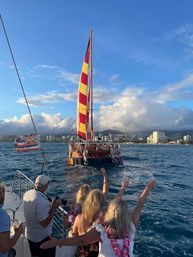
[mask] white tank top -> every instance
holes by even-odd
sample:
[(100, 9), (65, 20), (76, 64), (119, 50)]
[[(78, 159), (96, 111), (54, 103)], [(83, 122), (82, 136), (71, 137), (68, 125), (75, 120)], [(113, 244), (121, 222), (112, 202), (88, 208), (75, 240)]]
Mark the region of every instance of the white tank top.
[[(99, 241), (99, 253), (98, 257), (117, 257), (115, 254), (111, 245), (111, 241), (110, 240), (107, 236), (107, 234), (104, 227), (100, 224), (98, 224), (94, 226), (96, 228), (99, 233), (100, 231), (100, 235), (102, 242), (101, 244)], [(134, 257), (133, 251), (134, 243), (135, 231), (136, 231), (135, 227), (133, 223), (131, 223), (130, 234), (129, 238), (130, 242), (129, 253), (130, 257)], [(123, 245), (123, 239), (119, 239), (117, 240), (116, 240), (118, 245), (120, 246), (120, 249)]]

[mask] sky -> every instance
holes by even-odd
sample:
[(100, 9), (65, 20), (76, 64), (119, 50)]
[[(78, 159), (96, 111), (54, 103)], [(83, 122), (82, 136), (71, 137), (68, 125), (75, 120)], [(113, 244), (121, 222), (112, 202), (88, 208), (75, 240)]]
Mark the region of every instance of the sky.
[[(83, 61), (88, 41), (90, 28), (93, 32), (93, 77), (94, 99), (94, 123), (95, 131), (110, 129), (115, 129), (123, 132), (151, 130), (172, 130), (193, 129), (193, 0), (169, 0), (99, 0), (95, 1), (61, 0), (54, 1), (48, 0), (0, 0), (0, 13), (3, 19), (21, 79), (30, 107), (38, 133), (42, 134), (55, 133), (76, 132), (76, 109), (78, 85)], [(25, 134), (34, 132), (30, 117), (14, 67), (3, 30), (0, 24), (0, 135)]]

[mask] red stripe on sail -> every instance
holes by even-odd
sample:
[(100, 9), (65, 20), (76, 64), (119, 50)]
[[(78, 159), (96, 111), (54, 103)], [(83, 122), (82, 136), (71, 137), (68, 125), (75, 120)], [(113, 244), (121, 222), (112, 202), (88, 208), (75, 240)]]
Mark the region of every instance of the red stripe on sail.
[(88, 105), (87, 114), (87, 122), (89, 125), (89, 118), (90, 104), (90, 90), (88, 93), (88, 100), (87, 107)]
[(90, 38), (88, 42), (85, 58), (84, 60), (87, 64), (89, 61), (89, 52), (90, 42)]
[[(83, 95), (85, 94), (79, 93), (79, 102), (82, 104), (87, 105), (87, 96)], [(86, 109), (86, 106), (85, 107)]]
[(88, 84), (88, 75), (82, 72), (81, 77), (81, 82), (86, 85)]
[(79, 122), (85, 124), (87, 120), (87, 115), (81, 114), (80, 112), (79, 117)]
[(83, 139), (86, 139), (86, 134), (79, 131), (78, 134), (79, 137)]

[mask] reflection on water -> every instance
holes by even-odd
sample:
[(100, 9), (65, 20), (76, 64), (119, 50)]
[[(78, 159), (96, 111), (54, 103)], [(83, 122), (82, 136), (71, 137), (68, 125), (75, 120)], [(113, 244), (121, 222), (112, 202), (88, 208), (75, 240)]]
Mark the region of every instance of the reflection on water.
[[(193, 191), (193, 174), (192, 170), (193, 164), (193, 146), (180, 146), (176, 145), (172, 146), (164, 145), (153, 146), (145, 145), (121, 145), (124, 166), (117, 167), (107, 166), (109, 186), (109, 199), (113, 198), (120, 188), (121, 182), (124, 178), (129, 178), (130, 184), (125, 193), (125, 198), (131, 210), (135, 204), (140, 192), (142, 191), (146, 183), (154, 177), (157, 181), (157, 186), (152, 192), (143, 209), (139, 231), (136, 239), (135, 254), (136, 257), (153, 256), (161, 257), (174, 256), (193, 256), (193, 246), (192, 242), (193, 236), (193, 205), (192, 201)], [(61, 143), (45, 143), (43, 146), (47, 154), (47, 159), (49, 163), (44, 171), (48, 172), (52, 179), (50, 192), (54, 195), (64, 195), (69, 202), (73, 201), (76, 192), (81, 184), (88, 183), (94, 188), (98, 187), (102, 189), (102, 185), (103, 179), (99, 172), (99, 168), (87, 167), (66, 167), (67, 146)], [(7, 181), (11, 181), (16, 170), (19, 169), (32, 179), (33, 179), (41, 172), (42, 158), (38, 153), (15, 153), (14, 145), (10, 143), (0, 144), (0, 178)]]

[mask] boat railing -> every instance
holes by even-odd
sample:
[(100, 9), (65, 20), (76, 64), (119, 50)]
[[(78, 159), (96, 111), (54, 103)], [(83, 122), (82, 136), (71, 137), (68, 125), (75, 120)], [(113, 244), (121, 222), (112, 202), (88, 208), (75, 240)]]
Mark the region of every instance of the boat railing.
[[(16, 193), (20, 198), (21, 199), (23, 199), (23, 196), (25, 192), (29, 190), (34, 188), (34, 182), (21, 172), (18, 170), (17, 170), (15, 175), (14, 180), (12, 187), (12, 192)], [(64, 210), (61, 206), (56, 210), (53, 223), (53, 235), (58, 238), (64, 238), (67, 232), (64, 227), (64, 218), (67, 214), (66, 210)]]
[(111, 145), (118, 144), (118, 143), (117, 141), (107, 140), (109, 141), (105, 140), (97, 140), (89, 141), (91, 140), (86, 140), (84, 141), (74, 141), (75, 144), (84, 145), (89, 145), (93, 144), (96, 145), (94, 144), (102, 145), (106, 144), (107, 145)]
[(12, 187), (12, 191), (15, 193), (22, 199), (25, 192), (29, 190), (34, 188), (34, 182), (21, 172), (17, 170), (15, 175), (14, 180)]

